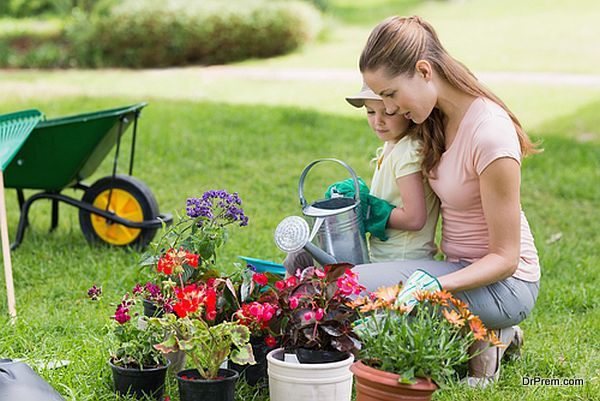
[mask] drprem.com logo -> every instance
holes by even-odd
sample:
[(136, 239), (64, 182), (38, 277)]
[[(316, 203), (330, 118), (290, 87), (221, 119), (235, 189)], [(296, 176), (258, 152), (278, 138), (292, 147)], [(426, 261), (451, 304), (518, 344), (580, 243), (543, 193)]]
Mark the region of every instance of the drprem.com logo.
[(522, 385), (525, 386), (583, 386), (585, 382), (583, 378), (544, 378), (535, 376), (537, 377), (522, 377)]

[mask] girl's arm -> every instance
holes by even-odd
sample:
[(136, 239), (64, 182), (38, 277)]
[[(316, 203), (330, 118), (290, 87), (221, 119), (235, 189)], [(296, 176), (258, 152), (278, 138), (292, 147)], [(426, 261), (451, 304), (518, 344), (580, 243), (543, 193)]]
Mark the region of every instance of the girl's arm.
[(489, 240), (489, 251), (487, 255), (470, 265), (458, 271), (438, 278), (440, 284), (444, 290), (453, 291), (460, 291), (484, 286), (504, 279), (511, 276), (517, 268), (520, 256), (520, 165), (512, 158), (501, 158), (490, 163), (480, 176), (480, 191), (484, 215), (488, 226)]
[(393, 209), (387, 224), (387, 228), (411, 231), (418, 231), (422, 229), (426, 222), (427, 218), (427, 212), (426, 208), (422, 174), (419, 172), (395, 179), (397, 183), (403, 203), (403, 207), (397, 207)]

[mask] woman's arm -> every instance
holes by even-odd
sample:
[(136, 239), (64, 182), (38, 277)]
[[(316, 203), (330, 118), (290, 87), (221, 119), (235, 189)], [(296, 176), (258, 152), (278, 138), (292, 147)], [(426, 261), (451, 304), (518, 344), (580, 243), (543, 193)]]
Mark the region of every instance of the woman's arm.
[(443, 289), (450, 291), (460, 291), (484, 286), (511, 276), (515, 271), (518, 265), (520, 253), (520, 165), (512, 158), (500, 158), (489, 164), (480, 175), (480, 191), (484, 215), (488, 226), (489, 240), (489, 251), (487, 255), (470, 265), (456, 272), (438, 278)]
[(419, 172), (395, 179), (398, 186), (403, 204), (403, 206), (393, 209), (387, 224), (387, 228), (402, 230), (415, 231), (421, 230), (425, 224), (427, 219), (427, 214), (424, 191), (422, 174)]

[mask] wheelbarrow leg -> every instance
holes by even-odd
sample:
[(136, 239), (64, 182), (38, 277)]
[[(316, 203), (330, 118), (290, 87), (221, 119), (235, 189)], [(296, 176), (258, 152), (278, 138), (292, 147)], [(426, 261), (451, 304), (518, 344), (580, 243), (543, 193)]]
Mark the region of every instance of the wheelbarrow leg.
[(59, 201), (56, 199), (52, 199), (52, 210), (51, 223), (51, 227), (50, 232), (54, 231), (57, 227), (58, 226), (59, 214)]
[[(24, 193), (22, 189), (17, 189), (17, 195), (19, 207), (19, 210), (22, 212), (25, 201)], [(26, 215), (25, 222), (25, 223), (26, 228), (29, 224), (27, 217)]]
[(16, 237), (14, 243), (11, 244), (11, 250), (15, 250), (22, 242), (24, 235), (26, 229), (28, 225), (28, 212), (32, 203), (36, 200), (42, 198), (44, 194), (38, 194), (32, 196), (24, 202), (21, 208), (21, 212), (19, 221), (17, 229)]

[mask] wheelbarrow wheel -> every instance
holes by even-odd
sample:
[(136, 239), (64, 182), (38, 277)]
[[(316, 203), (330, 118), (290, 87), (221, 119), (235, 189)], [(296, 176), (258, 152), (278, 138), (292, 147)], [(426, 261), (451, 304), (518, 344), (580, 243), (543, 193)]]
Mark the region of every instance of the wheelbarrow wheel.
[[(107, 209), (110, 195), (110, 203), (108, 210), (125, 219), (138, 222), (153, 219), (160, 213), (157, 202), (148, 186), (136, 178), (126, 175), (117, 174), (114, 179), (110, 176), (101, 178), (88, 188), (82, 197), (82, 201), (103, 210)], [(80, 209), (79, 214), (80, 227), (87, 241), (91, 243), (104, 243), (116, 246), (132, 246), (142, 248), (146, 247), (155, 235), (157, 228), (131, 228), (114, 222), (101, 216)]]

